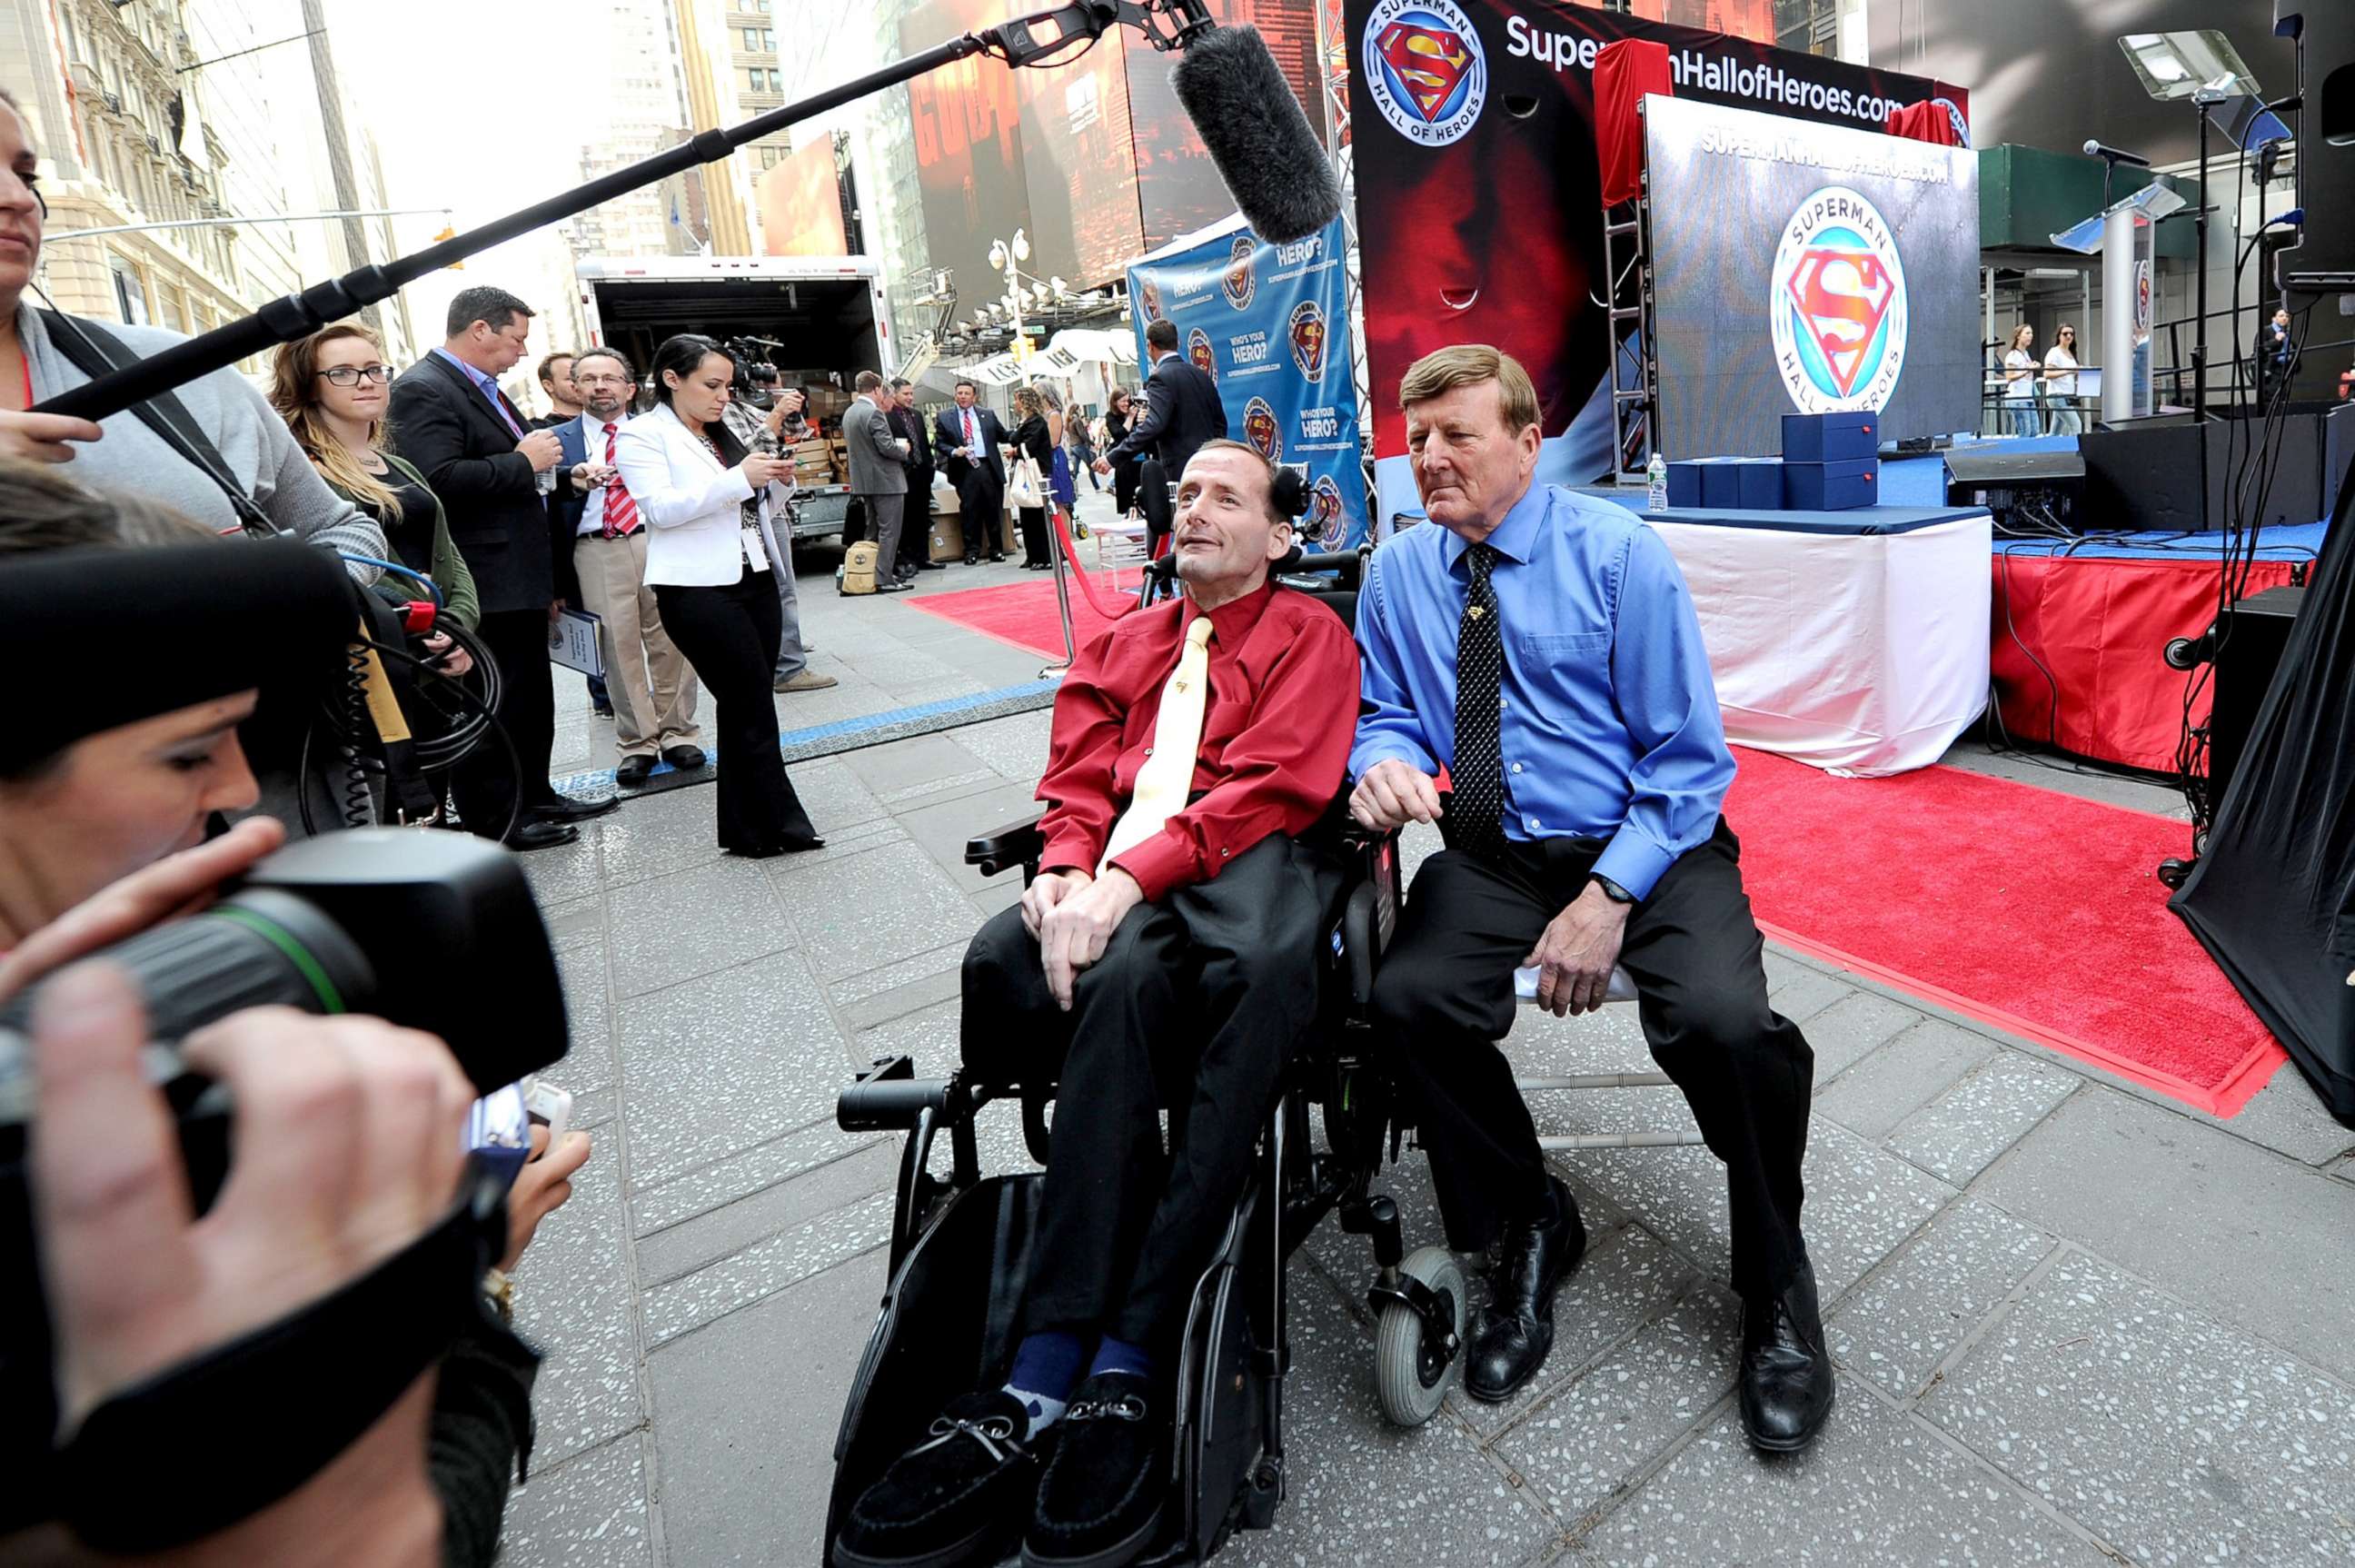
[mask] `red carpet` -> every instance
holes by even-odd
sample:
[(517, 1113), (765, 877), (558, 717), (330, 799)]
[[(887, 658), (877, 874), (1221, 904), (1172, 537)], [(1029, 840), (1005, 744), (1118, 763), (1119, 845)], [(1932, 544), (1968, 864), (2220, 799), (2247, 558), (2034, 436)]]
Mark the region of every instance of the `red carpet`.
[[(984, 588), (907, 596), (901, 602), (910, 607), (947, 619), (996, 639), (1060, 659), (1063, 644), (1054, 581), (1050, 574), (1039, 573), (1021, 581)], [(1136, 567), (1087, 573), (1096, 599), (1110, 608), (1130, 602), (1142, 574)], [(1094, 610), (1076, 581), (1071, 591), (1074, 646), (1082, 647), (1110, 621)]]
[[(2167, 904), (2153, 870), (2163, 858), (2187, 852), (2185, 826), (2153, 815), (1942, 766), (1873, 781), (1841, 779), (1780, 757), (1736, 748), (1740, 772), (1726, 811), (1742, 842), (1744, 876), (1761, 924), (1772, 938), (2002, 1029), (2038, 1041), (2219, 1115), (2236, 1113), (2286, 1057)], [(1060, 657), (1061, 640), (1052, 581), (912, 597), (905, 603), (1007, 642)], [(1082, 644), (1106, 622), (1073, 592), (1074, 635)], [(1098, 598), (1114, 603), (1097, 575)]]
[(1762, 927), (1774, 939), (2100, 1066), (2218, 1115), (2236, 1113), (2286, 1056), (2166, 902), (2153, 869), (2163, 857), (2186, 853), (2185, 826), (2151, 815), (1942, 766), (1873, 781), (1841, 779), (1779, 757), (1737, 748), (1740, 771), (1726, 812), (1742, 843), (1743, 874)]

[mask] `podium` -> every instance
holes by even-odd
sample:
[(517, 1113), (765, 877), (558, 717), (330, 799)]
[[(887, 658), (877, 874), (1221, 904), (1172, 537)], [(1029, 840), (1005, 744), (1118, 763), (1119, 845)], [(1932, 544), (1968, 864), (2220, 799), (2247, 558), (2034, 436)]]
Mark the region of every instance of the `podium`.
[(2083, 254), (2101, 254), (2103, 261), (2101, 417), (2105, 421), (2145, 418), (2156, 411), (2151, 363), (2155, 283), (2153, 261), (2156, 223), (2187, 206), (2183, 197), (2155, 182), (2051, 238), (2053, 245)]

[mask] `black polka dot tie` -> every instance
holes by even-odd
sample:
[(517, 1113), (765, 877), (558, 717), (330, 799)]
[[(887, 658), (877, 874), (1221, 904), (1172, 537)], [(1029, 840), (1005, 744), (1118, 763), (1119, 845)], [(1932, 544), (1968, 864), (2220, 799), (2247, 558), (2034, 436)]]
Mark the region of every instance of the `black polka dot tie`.
[(1504, 840), (1501, 821), (1504, 801), (1500, 733), (1503, 641), (1490, 578), (1497, 551), (1479, 542), (1466, 551), (1469, 580), (1465, 609), (1459, 625), (1455, 745), (1450, 769), (1453, 793), (1443, 825), (1448, 845), (1492, 862), (1501, 858)]

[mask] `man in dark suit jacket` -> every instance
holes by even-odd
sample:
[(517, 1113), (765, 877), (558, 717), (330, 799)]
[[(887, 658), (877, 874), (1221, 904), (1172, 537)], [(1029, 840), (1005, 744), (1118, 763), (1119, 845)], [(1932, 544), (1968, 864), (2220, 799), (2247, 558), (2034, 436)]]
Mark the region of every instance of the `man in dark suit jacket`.
[(1173, 526), (1167, 478), (1182, 473), (1188, 461), (1206, 441), (1227, 438), (1230, 429), (1224, 407), (1210, 378), (1178, 352), (1178, 327), (1167, 318), (1148, 323), (1145, 338), (1154, 362), (1146, 385), (1148, 410), (1122, 441), (1098, 459), (1094, 466), (1099, 474), (1111, 474), (1114, 461), (1133, 454), (1146, 458), (1140, 473), (1139, 499), (1146, 518), (1148, 549), (1155, 554)]
[(527, 432), (525, 418), (498, 389), (496, 378), (520, 359), (533, 312), (517, 296), (491, 286), (461, 290), (450, 305), (444, 345), (424, 356), (392, 384), (389, 416), (400, 453), (421, 471), (444, 507), (452, 537), (474, 577), (482, 608), (477, 635), (498, 666), (504, 680), (496, 715), (515, 750), (512, 764), (506, 748), (488, 739), (452, 771), (451, 792), (469, 830), (527, 849), (570, 842), (579, 837), (573, 822), (613, 808), (616, 797), (584, 803), (558, 794), (549, 780), (554, 716), (547, 639), (558, 605), (552, 566), (552, 519), (538, 480), (560, 461), (561, 444), (553, 431)]
[(893, 432), (910, 444), (911, 456), (907, 459), (909, 489), (900, 539), (900, 563), (903, 576), (919, 570), (941, 570), (941, 565), (929, 560), (930, 518), (935, 466), (932, 437), (915, 407), (913, 388), (906, 379), (896, 379), (888, 384), (892, 404), (889, 417)]
[(978, 405), (977, 385), (970, 380), (959, 380), (954, 390), (954, 406), (942, 411), (935, 421), (935, 449), (949, 480), (958, 492), (967, 565), (976, 564), (986, 545), (990, 561), (1005, 560), (1004, 511), (1006, 475), (1002, 449), (1008, 434), (993, 411)]

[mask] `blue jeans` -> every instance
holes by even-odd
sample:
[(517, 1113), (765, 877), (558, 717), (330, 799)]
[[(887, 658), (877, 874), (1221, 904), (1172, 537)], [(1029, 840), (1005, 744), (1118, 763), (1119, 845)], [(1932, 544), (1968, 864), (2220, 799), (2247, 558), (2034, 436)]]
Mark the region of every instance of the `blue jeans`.
[(2007, 404), (2012, 435), (2023, 437), (2036, 437), (2041, 433), (2039, 411), (2033, 402), (2022, 400)]

